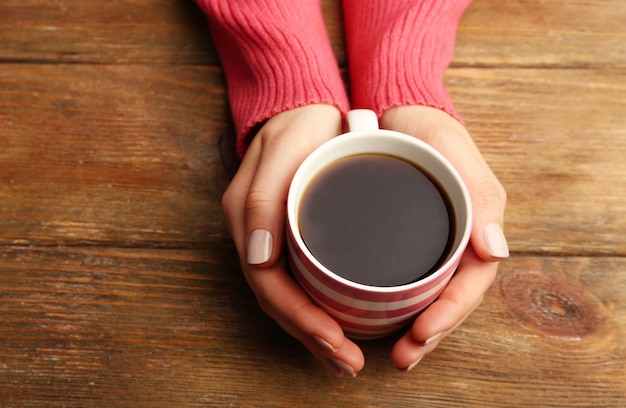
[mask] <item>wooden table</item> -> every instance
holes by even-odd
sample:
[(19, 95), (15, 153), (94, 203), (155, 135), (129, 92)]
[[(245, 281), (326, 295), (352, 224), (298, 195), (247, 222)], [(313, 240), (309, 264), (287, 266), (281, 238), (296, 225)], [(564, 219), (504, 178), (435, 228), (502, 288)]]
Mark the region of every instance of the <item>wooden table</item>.
[[(506, 229), (513, 257), (501, 264), (499, 276), (477, 311), (410, 374), (398, 373), (387, 358), (394, 338), (362, 343), (367, 366), (357, 379), (336, 379), (260, 311), (240, 272), (237, 255), (226, 230), (219, 200), (237, 166), (223, 76), (202, 14), (190, 0), (90, 1), (1, 0), (0, 5), (0, 407), (466, 407), (625, 407), (626, 395), (626, 5), (623, 0), (475, 0), (460, 24), (455, 57), (445, 81), (473, 136), (509, 194)], [(346, 68), (339, 1), (326, 0), (323, 5), (339, 63)]]

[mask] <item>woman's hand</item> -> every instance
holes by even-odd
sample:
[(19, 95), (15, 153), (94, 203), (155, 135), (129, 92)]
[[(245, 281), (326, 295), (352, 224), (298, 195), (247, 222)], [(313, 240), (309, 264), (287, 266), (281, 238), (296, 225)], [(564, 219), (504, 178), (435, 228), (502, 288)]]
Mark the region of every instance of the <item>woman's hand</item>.
[(320, 144), (341, 133), (341, 113), (334, 106), (317, 104), (297, 108), (280, 113), (269, 120), (254, 138), (236, 174), (223, 197), (222, 203), (229, 229), (239, 254), (244, 274), (262, 309), (278, 323), (283, 329), (304, 344), (315, 356), (332, 369), (340, 376), (344, 374), (354, 376), (363, 368), (364, 362), (363, 354), (356, 344), (346, 338), (341, 328), (328, 314), (314, 304), (287, 272), (285, 256), (282, 252), (285, 226), (287, 196), (290, 183), (300, 163)]
[(391, 108), (384, 113), (381, 119), (381, 128), (407, 133), (423, 140), (441, 152), (457, 169), (466, 183), (471, 196), (474, 215), (470, 243), (455, 274), (438, 299), (419, 315), (412, 327), (396, 344), (392, 351), (391, 358), (395, 366), (402, 371), (407, 371), (413, 368), (423, 356), (433, 350), (445, 336), (453, 330), (478, 306), (487, 290), (495, 278), (499, 260), (508, 257), (509, 253), (502, 227), (506, 198), (506, 192), (482, 156), (465, 128), (448, 114), (438, 109), (422, 106), (411, 105)]

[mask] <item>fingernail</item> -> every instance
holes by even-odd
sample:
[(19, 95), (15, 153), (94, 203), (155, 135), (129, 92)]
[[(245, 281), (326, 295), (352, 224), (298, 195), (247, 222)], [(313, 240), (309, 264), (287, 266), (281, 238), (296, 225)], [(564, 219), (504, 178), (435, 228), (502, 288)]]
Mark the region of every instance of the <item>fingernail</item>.
[(423, 356), (419, 358), (414, 362), (404, 369), (403, 369), (399, 371), (408, 372), (415, 368), (419, 363), (423, 357)]
[(434, 342), (439, 339), (442, 335), (444, 333), (437, 333), (429, 338), (424, 342), (420, 345), (424, 346), (428, 345)]
[(338, 369), (352, 377), (356, 377), (356, 373), (352, 367), (346, 363), (338, 359), (334, 358), (329, 360), (338, 368)]
[(249, 239), (247, 251), (247, 263), (253, 265), (261, 264), (268, 261), (271, 255), (273, 244), (273, 239), (271, 234), (269, 231), (262, 229), (253, 230)]
[(319, 358), (319, 361), (327, 368), (331, 371), (332, 371), (335, 376), (341, 378), (343, 375), (343, 371), (336, 366), (330, 359), (324, 358)]
[(486, 226), (483, 231), (483, 235), (487, 251), (492, 256), (496, 258), (506, 258), (509, 256), (509, 252), (508, 245), (501, 226), (497, 223), (493, 223)]
[(318, 336), (313, 336), (314, 340), (327, 351), (336, 352), (337, 350), (333, 345), (324, 339)]

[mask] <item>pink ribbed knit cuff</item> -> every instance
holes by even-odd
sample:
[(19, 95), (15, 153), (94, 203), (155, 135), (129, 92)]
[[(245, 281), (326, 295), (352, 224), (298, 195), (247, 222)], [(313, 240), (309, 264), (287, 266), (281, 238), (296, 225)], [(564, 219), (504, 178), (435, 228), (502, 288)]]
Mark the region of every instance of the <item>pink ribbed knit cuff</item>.
[(209, 17), (209, 23), (227, 79), (230, 105), (238, 137), (237, 149), (239, 154), (243, 155), (253, 135), (251, 130), (257, 130), (259, 125), (276, 114), (289, 109), (313, 103), (323, 103), (334, 105), (344, 113), (348, 110), (348, 102), (343, 83), (325, 26), (319, 1), (315, 0), (268, 0), (260, 1), (238, 0), (196, 0)]
[(457, 26), (461, 15), (472, 0), (399, 0), (395, 1), (381, 0), (344, 0), (344, 11), (350, 70), (353, 108), (368, 108), (376, 111), (379, 116), (389, 107), (411, 104), (425, 105), (442, 109), (460, 121), (443, 83), (443, 76), (452, 58)]

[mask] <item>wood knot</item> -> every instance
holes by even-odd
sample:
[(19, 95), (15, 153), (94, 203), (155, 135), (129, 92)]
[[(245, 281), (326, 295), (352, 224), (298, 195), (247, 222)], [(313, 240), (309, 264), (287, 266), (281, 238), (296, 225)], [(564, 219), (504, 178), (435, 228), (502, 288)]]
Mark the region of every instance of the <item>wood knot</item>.
[(503, 276), (501, 287), (504, 300), (512, 312), (526, 324), (553, 337), (577, 340), (587, 337), (599, 331), (605, 320), (596, 300), (590, 295), (580, 283), (572, 282), (564, 277), (557, 277), (534, 273), (514, 273)]

